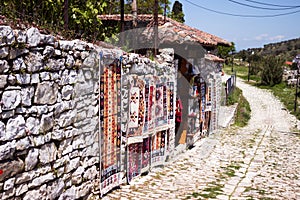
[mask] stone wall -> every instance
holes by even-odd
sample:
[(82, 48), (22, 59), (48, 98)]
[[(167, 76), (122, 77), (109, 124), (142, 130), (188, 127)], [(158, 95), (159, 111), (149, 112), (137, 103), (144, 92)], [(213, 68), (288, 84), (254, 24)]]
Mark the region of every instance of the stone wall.
[[(78, 40), (68, 41), (58, 39), (50, 35), (41, 34), (38, 29), (32, 28), (25, 30), (14, 30), (8, 26), (0, 26), (0, 146), (0, 199), (73, 199), (86, 198), (95, 194), (100, 194), (101, 187), (100, 174), (100, 153), (101, 135), (99, 131), (99, 87), (101, 59), (109, 64), (112, 60), (122, 58), (124, 70), (129, 69), (138, 71), (148, 69), (150, 74), (153, 66), (169, 71), (173, 58), (173, 51), (167, 50), (162, 52), (158, 59), (161, 64), (157, 64), (146, 58), (142, 58), (135, 54), (127, 54), (120, 50), (104, 48)], [(125, 149), (123, 145), (122, 150), (123, 160), (121, 170), (126, 172)], [(174, 128), (170, 127), (173, 136)], [(172, 151), (167, 153), (172, 156)], [(170, 149), (174, 148), (170, 143)]]
[(120, 50), (113, 50), (101, 48), (79, 40), (69, 41), (60, 40), (50, 35), (41, 34), (38, 29), (32, 28), (25, 30), (13, 30), (8, 26), (0, 26), (0, 97), (1, 101), (0, 112), (0, 199), (68, 199), (75, 199), (87, 196), (99, 190), (99, 160), (98, 107), (99, 51), (116, 57), (123, 54)]

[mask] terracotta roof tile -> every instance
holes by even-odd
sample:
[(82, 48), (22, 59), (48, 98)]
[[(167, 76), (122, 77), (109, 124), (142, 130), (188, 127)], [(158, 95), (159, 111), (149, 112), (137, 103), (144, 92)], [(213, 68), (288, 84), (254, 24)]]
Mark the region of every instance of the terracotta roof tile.
[(216, 62), (225, 62), (225, 60), (221, 58), (218, 57), (218, 56), (211, 54), (205, 54), (205, 59)]
[[(182, 23), (176, 21), (167, 17), (166, 20), (166, 24), (164, 21), (164, 16), (160, 15), (158, 16), (159, 22), (159, 39), (162, 41), (167, 41), (171, 42), (171, 41), (178, 43), (189, 42), (196, 42), (205, 45), (209, 45), (213, 46), (222, 45), (230, 46), (231, 43), (221, 38), (216, 36), (186, 25)], [(147, 14), (137, 15), (137, 21), (141, 21), (148, 22), (148, 29), (146, 32), (148, 38), (152, 37), (150, 33), (154, 34), (152, 30), (150, 30), (154, 23), (153, 19), (153, 15)], [(120, 21), (120, 15), (98, 15), (99, 18), (104, 21)], [(133, 18), (131, 14), (127, 14), (123, 17), (125, 21), (132, 21)], [(172, 35), (172, 40), (171, 39), (171, 33)]]

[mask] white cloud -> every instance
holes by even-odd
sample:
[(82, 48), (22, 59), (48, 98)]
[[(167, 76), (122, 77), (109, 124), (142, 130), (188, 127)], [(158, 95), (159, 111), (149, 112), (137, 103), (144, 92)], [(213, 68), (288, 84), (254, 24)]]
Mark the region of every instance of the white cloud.
[(259, 35), (253, 38), (256, 39), (254, 40), (260, 41), (268, 39), (268, 34), (263, 34)]
[(267, 34), (261, 34), (259, 35), (254, 37), (254, 40), (259, 41), (279, 41), (284, 39), (285, 37), (284, 35), (270, 36)]
[(277, 40), (275, 41), (280, 40), (281, 40), (285, 38), (286, 37), (282, 35), (278, 35), (276, 36), (270, 37), (269, 40), (273, 41)]

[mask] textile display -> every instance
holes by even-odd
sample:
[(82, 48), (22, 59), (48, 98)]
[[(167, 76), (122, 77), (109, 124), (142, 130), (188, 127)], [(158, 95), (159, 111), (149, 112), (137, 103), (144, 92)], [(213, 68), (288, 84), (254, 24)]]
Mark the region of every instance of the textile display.
[(145, 107), (145, 111), (144, 128), (144, 133), (146, 133), (151, 130), (155, 127), (155, 90), (155, 86), (150, 84), (148, 79), (145, 85), (145, 95), (144, 93), (145, 99), (144, 103)]
[(170, 133), (171, 133), (170, 129), (167, 129), (166, 132), (166, 141), (165, 145), (166, 149), (166, 152), (170, 152), (171, 148), (170, 150)]
[(113, 63), (108, 66), (104, 66), (103, 72), (101, 73), (100, 84), (100, 114), (101, 142), (101, 170), (100, 168), (101, 174), (101, 194), (105, 194), (110, 190), (120, 184), (120, 154), (121, 132), (120, 106), (121, 102), (120, 88), (121, 72), (120, 65), (117, 59)]
[(150, 130), (154, 129), (155, 125), (155, 111), (156, 107), (155, 106), (156, 102), (155, 98), (156, 96), (155, 91), (156, 89), (154, 85), (150, 85), (149, 95), (148, 112), (148, 129)]
[(167, 124), (167, 101), (166, 86), (162, 84), (158, 84), (156, 87), (156, 104), (155, 109), (156, 123), (156, 127), (159, 126)]
[(146, 83), (145, 86), (145, 96), (144, 94), (145, 98), (145, 115), (144, 126), (144, 130), (142, 131), (147, 132), (148, 130), (148, 126), (149, 110), (149, 97), (150, 87), (148, 83)]
[(152, 145), (151, 157), (151, 166), (163, 165), (165, 160), (165, 142), (166, 130), (165, 130), (157, 132), (154, 136), (153, 134), (151, 144)]
[(151, 142), (151, 137), (148, 137), (143, 139), (142, 156), (142, 166), (141, 173), (143, 173), (149, 170), (150, 166), (150, 162), (151, 144), (150, 146)]
[[(121, 90), (128, 90), (121, 93), (128, 94), (128, 117), (126, 125), (123, 126), (128, 128), (126, 129), (127, 145), (127, 158), (126, 162), (127, 170), (127, 175), (128, 183), (141, 174), (150, 170), (153, 165), (152, 161), (154, 161), (154, 165), (162, 165), (165, 160), (165, 141), (167, 136), (166, 131), (160, 131), (169, 128), (165, 126), (174, 122), (175, 115), (174, 104), (175, 86), (172, 77), (168, 79), (165, 74), (162, 76), (134, 74), (126, 74), (122, 79), (124, 84)], [(156, 146), (152, 147), (154, 137)], [(153, 154), (153, 148), (155, 151)]]
[(206, 99), (206, 85), (204, 81), (202, 81), (200, 85), (200, 94), (201, 106), (200, 115), (201, 113), (200, 120), (202, 122), (206, 121), (205, 120), (205, 115)]
[(174, 82), (168, 82), (168, 97), (167, 95), (168, 99), (167, 97), (168, 113), (168, 118), (169, 120), (173, 120), (174, 118)]
[(136, 77), (135, 77), (133, 82), (133, 86), (130, 89), (130, 96), (129, 100), (130, 100), (129, 112), (128, 133), (128, 137), (137, 136), (141, 136), (143, 132), (144, 122), (145, 109), (144, 100), (144, 82)]
[(133, 143), (128, 146), (128, 156), (127, 173), (127, 177), (129, 183), (134, 177), (141, 175), (142, 161), (142, 149), (143, 143)]
[(128, 89), (130, 86), (124, 84), (124, 75), (122, 78), (122, 86), (121, 93), (122, 91), (121, 98), (121, 104), (122, 112), (121, 121), (121, 125), (122, 139), (126, 138), (127, 136), (127, 127), (128, 121), (129, 115), (128, 117), (129, 109), (129, 98), (130, 94), (129, 93), (129, 89)]

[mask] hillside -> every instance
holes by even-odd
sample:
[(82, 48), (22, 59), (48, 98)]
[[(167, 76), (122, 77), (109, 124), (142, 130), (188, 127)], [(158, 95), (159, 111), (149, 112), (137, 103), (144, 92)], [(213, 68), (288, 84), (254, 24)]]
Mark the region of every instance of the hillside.
[(254, 52), (257, 55), (263, 56), (270, 55), (279, 56), (283, 58), (288, 61), (292, 61), (295, 56), (300, 53), (300, 38), (296, 38), (298, 39), (293, 39), (285, 41), (274, 43), (267, 44), (262, 48), (250, 48), (246, 50), (243, 50), (238, 53), (241, 56), (245, 53), (249, 55), (250, 52)]

